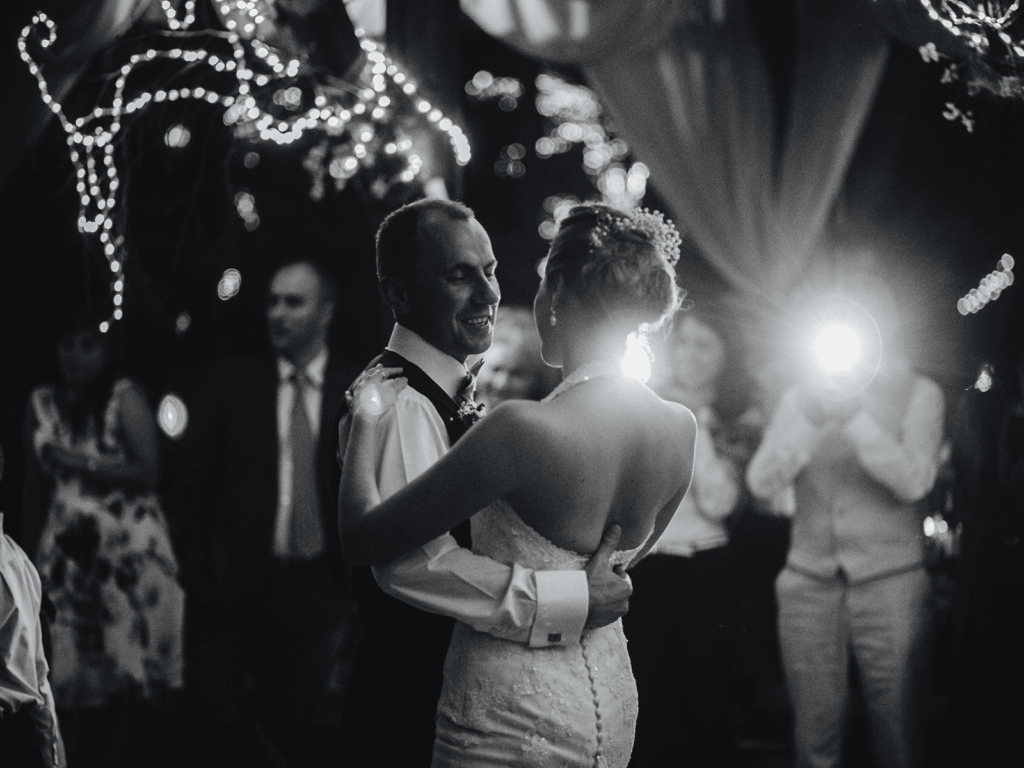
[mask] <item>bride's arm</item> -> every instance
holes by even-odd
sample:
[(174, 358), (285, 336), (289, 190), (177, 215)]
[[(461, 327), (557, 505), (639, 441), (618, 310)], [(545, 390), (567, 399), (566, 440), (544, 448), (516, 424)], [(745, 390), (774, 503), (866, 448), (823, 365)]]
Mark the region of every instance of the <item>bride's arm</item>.
[(353, 564), (383, 564), (442, 535), (473, 514), (516, 488), (527, 446), (531, 443), (529, 421), (523, 418), (524, 403), (507, 403), (497, 408), (475, 426), (439, 461), (409, 484), (383, 501), (376, 484), (373, 447), (377, 432), (374, 418), (358, 412), (352, 419), (340, 495), (340, 534), (346, 558)]
[(685, 455), (682, 465), (680, 475), (685, 480), (676, 492), (657, 515), (654, 527), (644, 546), (627, 566), (627, 570), (632, 568), (646, 556), (663, 534), (692, 484), (697, 427), (696, 419), (688, 409), (684, 409), (686, 414), (682, 421), (681, 432), (681, 438), (686, 447)]
[(645, 558), (664, 532), (680, 505), (689, 487), (689, 481), (687, 481), (657, 515), (654, 528), (643, 547), (626, 566), (626, 570), (631, 569)]

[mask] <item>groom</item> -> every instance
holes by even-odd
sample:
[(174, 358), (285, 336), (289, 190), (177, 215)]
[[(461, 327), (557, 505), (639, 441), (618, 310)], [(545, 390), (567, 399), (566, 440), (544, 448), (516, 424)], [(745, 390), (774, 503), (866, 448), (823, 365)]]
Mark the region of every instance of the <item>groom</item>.
[[(468, 548), (468, 526), (441, 537), (381, 568), (355, 568), (354, 592), (365, 627), (354, 663), (343, 715), (346, 747), (354, 750), (352, 765), (389, 764), (424, 768), (430, 764), (436, 705), (441, 691), (443, 664), (455, 619), (500, 638), (540, 647), (577, 643), (584, 627), (605, 626), (626, 612), (632, 586), (610, 568), (608, 559), (618, 543), (618, 528), (609, 531), (585, 571), (532, 571), (472, 554)], [(382, 417), (377, 428), (385, 432), (377, 458), (377, 478), (383, 498), (395, 493), (439, 459), (479, 416), (472, 402), (473, 381), (465, 362), (489, 348), (500, 294), (495, 274), (496, 262), (487, 233), (466, 206), (452, 201), (430, 199), (411, 203), (388, 216), (377, 236), (377, 265), (380, 293), (393, 311), (397, 323), (384, 353), (369, 364), (401, 367), (410, 384), (399, 395), (395, 409)]]

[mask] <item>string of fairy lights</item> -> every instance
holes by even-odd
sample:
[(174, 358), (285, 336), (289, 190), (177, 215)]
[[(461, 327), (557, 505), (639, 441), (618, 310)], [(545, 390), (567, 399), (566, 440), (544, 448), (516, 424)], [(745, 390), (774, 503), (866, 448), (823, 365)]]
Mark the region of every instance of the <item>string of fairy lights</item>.
[[(104, 333), (123, 316), (126, 249), (115, 215), (120, 184), (114, 146), (127, 118), (151, 104), (192, 100), (224, 108), (223, 123), (233, 129), (236, 139), (290, 145), (312, 130), (340, 140), (329, 171), (336, 177), (350, 176), (376, 162), (378, 147), (372, 143), (393, 116), (401, 97), (410, 100), (415, 112), (448, 140), (458, 165), (466, 165), (472, 157), (468, 139), (458, 125), (418, 93), (417, 85), (382, 48), (359, 28), (355, 31), (367, 63), (363, 83), (341, 90), (324, 88), (309, 65), (270, 46), (255, 35), (266, 21), (263, 0), (228, 0), (213, 4), (227, 30), (193, 30), (196, 0), (185, 0), (180, 15), (171, 0), (160, 0), (169, 31), (162, 34), (169, 48), (151, 47), (143, 53), (133, 53), (117, 73), (108, 103), (72, 120), (50, 93), (42, 68), (31, 49), (47, 50), (57, 41), (57, 24), (44, 13), (38, 11), (17, 39), (20, 55), (37, 81), (42, 100), (58, 118), (66, 134), (69, 155), (75, 169), (79, 199), (78, 231), (98, 238), (111, 273), (110, 291), (112, 310), (98, 328)], [(179, 62), (192, 79), (189, 87), (127, 90), (142, 67), (160, 62)], [(388, 183), (412, 183), (424, 165), (409, 138), (379, 143), (384, 155), (402, 160), (402, 168)], [(222, 52), (207, 49), (224, 45)]]
[(1007, 30), (1016, 20), (1020, 7), (1020, 0), (1014, 0), (1009, 3), (990, 2), (969, 4), (960, 0), (940, 0), (938, 7), (930, 0), (919, 0), (929, 17), (943, 26), (948, 32), (962, 39), (979, 53), (988, 54), (992, 46), (988, 32), (995, 34), (1008, 50), (1020, 57), (1024, 57), (1024, 47), (1009, 34)]
[(982, 279), (977, 288), (972, 289), (957, 301), (957, 308), (961, 316), (976, 313), (988, 303), (999, 298), (1003, 290), (1013, 284), (1014, 280), (1013, 269), (1015, 262), (1012, 256), (1007, 253), (1002, 256), (997, 264), (996, 268)]
[[(950, 34), (965, 43), (972, 53), (954, 58), (941, 54), (933, 42), (919, 47), (919, 51), (926, 62), (942, 63), (945, 68), (940, 82), (963, 91), (971, 98), (983, 95), (998, 99), (1024, 99), (1024, 40), (1020, 40), (1020, 0), (1009, 2), (988, 2), (970, 5), (960, 0), (942, 0), (937, 4), (929, 0), (919, 0), (929, 18), (939, 24)], [(971, 110), (959, 106), (951, 101), (946, 103), (943, 115), (947, 120), (960, 122), (969, 133), (974, 130), (975, 118)]]
[[(930, 0), (919, 0), (929, 17), (940, 24), (951, 34), (967, 43), (978, 56), (973, 68), (964, 73), (960, 71), (956, 63), (949, 65), (943, 77), (943, 82), (964, 81), (969, 95), (984, 91), (1003, 98), (1024, 95), (1024, 83), (1021, 73), (1024, 45), (1010, 34), (1010, 28), (1019, 20), (1020, 0), (1009, 2), (980, 2), (969, 4), (960, 0), (941, 0), (937, 5)], [(974, 314), (999, 297), (1014, 281), (1014, 257), (1004, 253), (993, 270), (957, 301), (957, 310), (962, 315)], [(975, 121), (972, 112), (947, 101), (943, 115), (947, 120), (960, 121), (969, 132), (973, 131)], [(924, 61), (939, 62), (942, 58), (933, 42), (919, 48)], [(984, 392), (992, 382), (984, 383), (986, 374), (983, 370), (978, 387)]]
[(180, 22), (177, 17), (177, 13), (170, 0), (161, 0), (161, 7), (165, 14), (167, 19), (169, 28), (174, 31), (187, 29), (195, 20), (195, 0), (186, 0), (184, 4), (184, 18)]
[[(534, 80), (537, 90), (535, 105), (537, 112), (545, 118), (546, 134), (538, 138), (531, 149), (538, 160), (545, 160), (582, 144), (582, 169), (601, 195), (602, 201), (626, 211), (636, 208), (645, 196), (650, 170), (643, 162), (629, 162), (630, 149), (623, 139), (614, 137), (605, 124), (604, 110), (596, 93), (584, 86), (572, 83), (552, 73), (542, 73)], [(465, 85), (465, 92), (471, 100), (485, 102), (496, 101), (500, 109), (507, 112), (515, 110), (527, 91), (523, 82), (513, 77), (497, 77), (487, 70), (480, 70)], [(551, 195), (544, 200), (542, 219), (538, 226), (538, 235), (547, 240), (554, 238), (559, 223), (580, 200), (576, 195)], [(517, 141), (502, 148), (493, 166), (495, 176), (520, 180), (525, 175), (529, 149)]]

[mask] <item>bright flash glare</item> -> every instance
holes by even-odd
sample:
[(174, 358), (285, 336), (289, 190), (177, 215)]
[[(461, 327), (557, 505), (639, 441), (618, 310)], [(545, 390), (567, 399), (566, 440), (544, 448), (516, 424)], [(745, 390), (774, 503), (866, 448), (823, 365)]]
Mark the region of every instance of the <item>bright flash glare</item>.
[(974, 386), (978, 390), (982, 392), (987, 392), (992, 386), (992, 378), (991, 371), (987, 365), (982, 367)]
[(848, 370), (859, 360), (861, 351), (859, 338), (851, 327), (843, 325), (836, 325), (824, 329), (816, 336), (813, 347), (816, 356), (819, 362), (826, 371), (833, 372)]
[(944, 534), (949, 531), (949, 523), (940, 515), (934, 516), (930, 516), (926, 517), (923, 522), (923, 529), (926, 536), (931, 537)]
[(643, 336), (636, 333), (630, 333), (627, 338), (626, 351), (622, 360), (621, 367), (624, 374), (637, 380), (641, 383), (645, 383), (651, 378), (651, 358), (646, 340)]
[(382, 399), (379, 387), (376, 384), (368, 383), (360, 390), (358, 408), (371, 415), (376, 416), (382, 414)]

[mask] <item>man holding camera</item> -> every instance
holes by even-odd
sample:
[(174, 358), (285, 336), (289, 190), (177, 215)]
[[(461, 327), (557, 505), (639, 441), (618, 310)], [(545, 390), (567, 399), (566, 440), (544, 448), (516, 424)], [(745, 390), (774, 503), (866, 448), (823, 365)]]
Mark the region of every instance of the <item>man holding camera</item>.
[(822, 768), (840, 765), (851, 651), (857, 665), (870, 718), (873, 750), (878, 765), (908, 768), (921, 765), (931, 646), (930, 583), (925, 564), (921, 506), (933, 486), (939, 468), (945, 404), (937, 384), (915, 372), (903, 356), (888, 352), (872, 382), (858, 395), (841, 397), (814, 385), (797, 384), (784, 393), (746, 474), (753, 494), (769, 500), (792, 484), (796, 502), (788, 560), (776, 583), (780, 643), (786, 680), (794, 710), (796, 768)]

